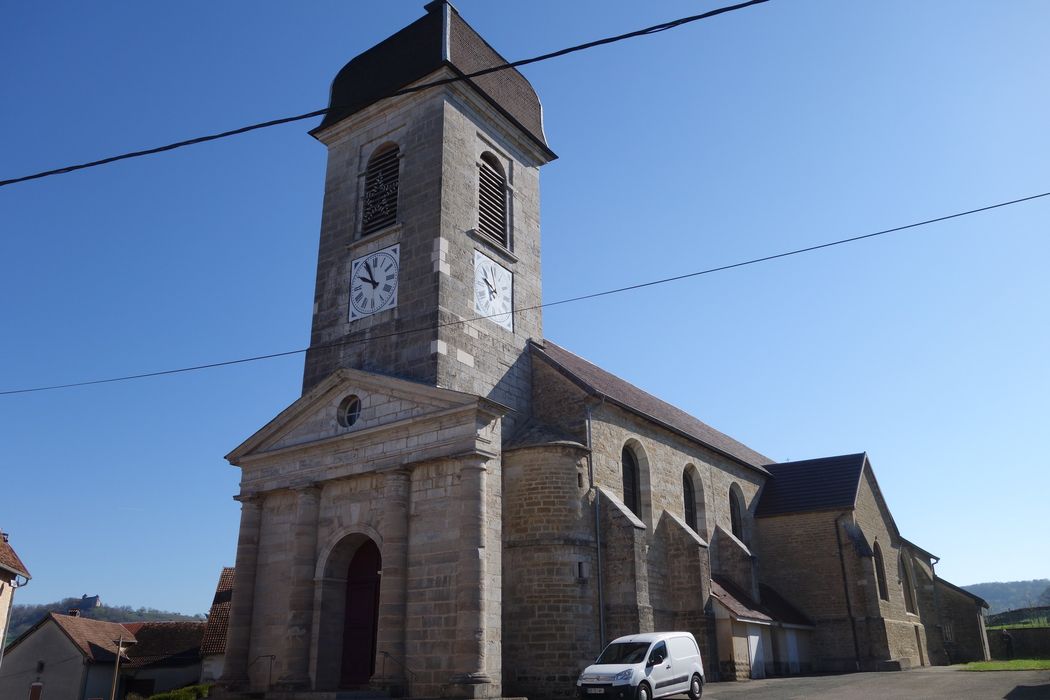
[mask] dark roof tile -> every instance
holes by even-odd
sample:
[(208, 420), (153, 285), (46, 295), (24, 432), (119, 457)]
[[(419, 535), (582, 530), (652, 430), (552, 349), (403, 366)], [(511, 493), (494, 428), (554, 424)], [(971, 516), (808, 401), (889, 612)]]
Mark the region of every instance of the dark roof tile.
[(865, 453), (801, 461), (765, 465), (773, 477), (764, 485), (756, 512), (756, 517), (760, 517), (829, 510), (850, 509), (854, 507), (860, 480), (867, 459)]
[(133, 642), (137, 641), (134, 633), (119, 623), (96, 620), (84, 617), (49, 613), (50, 617), (67, 635), (86, 657), (96, 662), (111, 662), (115, 659), (117, 647), (116, 642), (120, 639)]
[(542, 344), (533, 342), (531, 346), (534, 354), (546, 361), (571, 379), (587, 392), (604, 398), (630, 411), (657, 422), (672, 430), (730, 457), (764, 474), (768, 473), (763, 465), (770, 463), (770, 459), (711, 427), (678, 408), (661, 400), (548, 340), (544, 340)]

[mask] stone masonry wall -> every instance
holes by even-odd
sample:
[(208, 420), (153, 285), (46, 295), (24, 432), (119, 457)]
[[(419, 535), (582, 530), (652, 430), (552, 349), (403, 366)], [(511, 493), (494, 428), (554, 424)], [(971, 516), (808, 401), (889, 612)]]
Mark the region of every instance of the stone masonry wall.
[(504, 452), (504, 646), (504, 688), (506, 695), (542, 698), (574, 697), (577, 674), (600, 653), (598, 610), (597, 566), (593, 516), (586, 480), (586, 452), (580, 447), (551, 445)]
[[(306, 358), (303, 389), (304, 393), (337, 368), (346, 367), (382, 372), (435, 384), (436, 362), (430, 344), (437, 336), (433, 330), (404, 338), (380, 336), (434, 327), (437, 322), (438, 273), (431, 258), (440, 223), (441, 203), (443, 98), (440, 92), (429, 91), (384, 101), (370, 107), (336, 125), (321, 137), (329, 149), (322, 211), (311, 347)], [(351, 260), (397, 243), (401, 244), (398, 306), (350, 324), (348, 320)], [(373, 150), (389, 142), (397, 143), (401, 154), (397, 224), (360, 239), (361, 201), (363, 193), (363, 173)], [(315, 346), (347, 340), (353, 341), (323, 350)]]
[(711, 544), (711, 567), (712, 573), (726, 577), (746, 592), (755, 600), (759, 599), (758, 582), (755, 575), (755, 559), (753, 554), (735, 537), (728, 531), (719, 526), (715, 531)]
[(288, 539), (295, 523), (296, 503), (294, 494), (290, 491), (276, 491), (266, 495), (263, 503), (254, 598), (255, 613), (252, 619), (249, 659), (253, 660), (266, 655), (275, 655), (272, 678), (267, 663), (256, 663), (249, 667), (250, 687), (262, 689), (280, 676), (284, 666), (284, 642), (287, 625), (288, 578), (286, 572), (291, 566), (291, 549)]
[(600, 494), (599, 502), (601, 530), (602, 566), (605, 618), (606, 642), (628, 634), (654, 631), (654, 622), (649, 590), (648, 548), (644, 524), (615, 496), (603, 490)]
[[(436, 255), (440, 281), (437, 382), (442, 386), (487, 397), (515, 410), (505, 417), (505, 428), (509, 435), (522, 417), (528, 415), (531, 396), (531, 364), (524, 351), (529, 338), (542, 338), (539, 195), (539, 167), (543, 161), (519, 132), (488, 104), (458, 85), (450, 86), (443, 110), (443, 143), (441, 183), (441, 228)], [(508, 185), (508, 245), (504, 246), (478, 233), (478, 172), (483, 152), (491, 154), (503, 165)], [(510, 331), (489, 319), (479, 318), (475, 305), (475, 250), (480, 252), (513, 273), (513, 307), (522, 311), (514, 314)]]
[(915, 592), (918, 603), (918, 613), (924, 629), (924, 640), (926, 651), (925, 660), (928, 665), (945, 665), (949, 663), (945, 647), (943, 626), (941, 620), (943, 611), (941, 590), (936, 585), (935, 571), (932, 564), (920, 552), (914, 552), (909, 548), (904, 548), (906, 555), (911, 557), (912, 569), (915, 580)]
[(848, 618), (836, 537), (836, 519), (841, 512), (819, 512), (756, 519), (755, 555), (760, 579), (782, 595), (816, 624), (811, 647), (815, 670), (855, 670), (852, 627)]
[(534, 360), (532, 364), (533, 382), (532, 412), (535, 417), (548, 424), (557, 427), (582, 444), (587, 443), (586, 406), (589, 397), (581, 389), (562, 374), (542, 360)]
[(697, 498), (703, 500), (706, 522), (700, 528), (711, 533), (716, 524), (731, 532), (729, 489), (736, 482), (742, 490), (747, 511), (744, 515), (745, 543), (749, 538), (757, 494), (766, 477), (762, 474), (606, 402), (593, 411), (592, 436), (595, 478), (598, 485), (622, 496), (622, 448), (630, 442), (634, 447), (642, 473), (642, 520), (651, 529), (665, 509), (684, 519), (682, 476), (686, 467), (693, 466), (700, 478), (695, 482)]
[[(951, 626), (952, 641), (945, 640), (944, 644), (948, 663), (957, 663), (986, 660), (987, 656), (986, 646), (995, 638), (1001, 637), (999, 631), (987, 632), (981, 611), (974, 599), (938, 582), (937, 587), (941, 609), (942, 620)], [(1033, 658), (1032, 651), (1027, 651), (1020, 645), (1021, 639), (1015, 635), (1014, 640), (1015, 655), (1019, 658)], [(1050, 658), (1050, 629), (1043, 629), (1045, 641), (1041, 653), (1033, 657)]]
[(667, 577), (659, 582), (651, 580), (651, 586), (657, 583), (664, 592), (664, 598), (660, 606), (654, 606), (654, 621), (656, 629), (688, 631), (692, 633), (699, 645), (702, 659), (713, 659), (714, 650), (710, 648), (711, 628), (712, 621), (705, 614), (705, 606), (710, 594), (711, 569), (708, 548), (695, 532), (676, 516), (665, 511), (657, 528), (655, 541), (661, 544), (666, 561)]
[[(909, 613), (906, 608), (902, 580), (907, 571), (901, 567), (902, 546), (895, 532), (891, 532), (892, 517), (880, 495), (870, 467), (865, 467), (857, 497), (857, 502), (854, 514), (855, 520), (871, 546), (877, 540), (880, 544), (885, 566), (889, 600), (883, 600), (879, 597), (873, 569), (863, 586), (854, 580), (854, 590), (862, 588), (867, 599), (877, 603), (878, 615), (884, 621), (888, 648), (882, 658), (899, 660), (902, 666), (916, 666), (929, 664), (929, 658), (925, 643), (926, 632), (917, 613)], [(918, 581), (913, 578), (913, 588), (919, 598)], [(878, 660), (881, 650), (872, 649), (872, 656)]]

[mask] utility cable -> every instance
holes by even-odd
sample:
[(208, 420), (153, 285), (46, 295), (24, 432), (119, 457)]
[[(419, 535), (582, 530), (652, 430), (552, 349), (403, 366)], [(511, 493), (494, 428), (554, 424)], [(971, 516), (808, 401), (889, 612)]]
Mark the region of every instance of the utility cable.
[(557, 306), (674, 282), (838, 246), (1022, 203), (1050, 196), (1050, 191), (1041, 193), (878, 231), (729, 264), (664, 278), (516, 309), (509, 312), (460, 319), (422, 328), (398, 331), (369, 337), (341, 340), (310, 347), (205, 364), (108, 378), (20, 389), (0, 390), (0, 396), (29, 393), (110, 383), (170, 375), (260, 361), (305, 353), (310, 350), (321, 350), (438, 330), (442, 328), (470, 323), (484, 319)]
[[(534, 57), (497, 65), (467, 74), (463, 74), (397, 90), (377, 99), (384, 99), (414, 93), (438, 86), (464, 81), (496, 72), (528, 65), (592, 48), (632, 38), (658, 33), (687, 24), (769, 1), (765, 0), (750, 0), (737, 4), (719, 8), (703, 13), (666, 22), (642, 29), (585, 43)], [(0, 187), (73, 172), (124, 160), (160, 153), (198, 144), (230, 137), (258, 130), (324, 115), (331, 111), (337, 112), (343, 107), (332, 106), (302, 114), (274, 119), (221, 132), (180, 141), (157, 147), (120, 154), (93, 161), (58, 168), (0, 181)]]

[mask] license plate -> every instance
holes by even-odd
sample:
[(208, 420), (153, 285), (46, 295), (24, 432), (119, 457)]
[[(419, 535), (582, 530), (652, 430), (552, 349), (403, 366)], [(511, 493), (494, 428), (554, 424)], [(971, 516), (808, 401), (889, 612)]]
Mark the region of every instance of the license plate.
[(588, 694), (604, 694), (605, 691), (604, 688), (588, 688), (587, 691)]

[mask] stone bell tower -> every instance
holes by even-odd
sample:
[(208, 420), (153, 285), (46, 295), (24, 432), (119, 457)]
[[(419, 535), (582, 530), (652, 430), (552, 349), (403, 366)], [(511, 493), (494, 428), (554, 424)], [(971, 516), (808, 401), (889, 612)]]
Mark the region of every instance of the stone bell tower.
[(226, 457), (240, 472), (241, 518), (223, 680), (228, 697), (309, 697), (309, 693), (380, 690), (396, 697), (499, 698), (503, 688), (502, 548), (503, 442), (530, 413), (531, 377), (528, 340), (542, 336), (538, 168), (555, 157), (544, 140), (539, 99), (524, 77), (512, 69), (466, 78), (472, 73), (506, 63), (444, 0), (428, 3), (424, 16), (349, 62), (333, 80), (329, 112), (312, 134), (329, 149), (310, 347), (306, 358), (302, 395)]
[[(312, 134), (329, 148), (311, 340), (304, 373), (304, 393), (338, 368), (355, 368), (402, 377), (487, 397), (520, 413), (527, 410), (530, 381), (524, 350), (527, 339), (542, 337), (540, 303), (539, 167), (556, 157), (545, 142), (539, 98), (526, 79), (513, 68), (418, 90), (427, 83), (455, 79), (505, 62), (445, 1), (435, 0), (420, 19), (347, 63), (333, 81), (329, 112)], [(529, 310), (508, 315), (510, 308)]]

